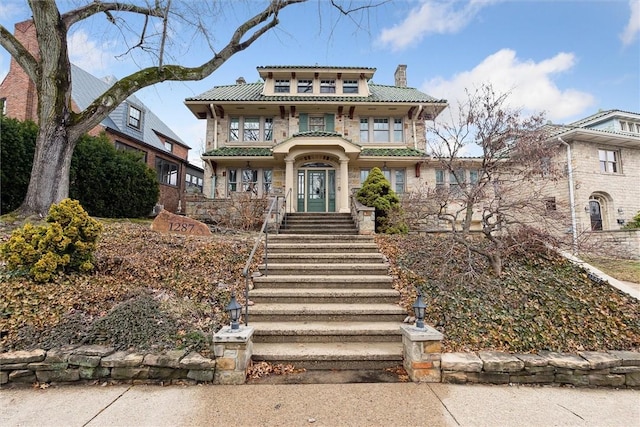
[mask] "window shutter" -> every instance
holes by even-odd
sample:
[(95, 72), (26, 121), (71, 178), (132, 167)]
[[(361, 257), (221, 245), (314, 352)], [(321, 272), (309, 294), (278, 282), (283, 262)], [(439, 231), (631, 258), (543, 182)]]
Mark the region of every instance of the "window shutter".
[(307, 132), (309, 128), (308, 127), (308, 114), (304, 113), (300, 113), (299, 116), (299, 131), (302, 132)]
[(335, 130), (335, 118), (334, 114), (325, 114), (325, 131), (330, 132), (334, 132)]

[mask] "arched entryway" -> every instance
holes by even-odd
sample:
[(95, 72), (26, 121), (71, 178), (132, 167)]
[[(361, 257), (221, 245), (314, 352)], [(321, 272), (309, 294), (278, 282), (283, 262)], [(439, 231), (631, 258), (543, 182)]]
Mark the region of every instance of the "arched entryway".
[(321, 162), (305, 162), (298, 167), (297, 172), (297, 212), (336, 212), (336, 169), (332, 164)]
[(590, 222), (590, 227), (592, 231), (600, 231), (609, 229), (609, 217), (608, 212), (611, 205), (611, 198), (607, 193), (599, 192), (593, 192), (589, 198), (588, 211)]

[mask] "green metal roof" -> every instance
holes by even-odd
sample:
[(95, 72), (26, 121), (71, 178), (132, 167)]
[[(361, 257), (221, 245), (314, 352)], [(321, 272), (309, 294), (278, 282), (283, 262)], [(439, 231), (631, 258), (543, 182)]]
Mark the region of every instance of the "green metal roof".
[(185, 99), (188, 101), (227, 102), (331, 102), (358, 103), (382, 102), (415, 103), (446, 103), (446, 100), (439, 100), (414, 88), (406, 87), (388, 86), (369, 83), (370, 95), (366, 96), (321, 95), (315, 96), (304, 96), (293, 94), (262, 95), (264, 82), (221, 86), (217, 86), (197, 96)]
[(272, 156), (271, 148), (247, 147), (222, 147), (217, 149), (209, 151), (204, 153), (203, 156), (224, 157), (268, 157)]
[(360, 156), (385, 157), (427, 157), (427, 154), (424, 152), (416, 149), (410, 148), (399, 148), (395, 149), (381, 148), (365, 148), (361, 151)]

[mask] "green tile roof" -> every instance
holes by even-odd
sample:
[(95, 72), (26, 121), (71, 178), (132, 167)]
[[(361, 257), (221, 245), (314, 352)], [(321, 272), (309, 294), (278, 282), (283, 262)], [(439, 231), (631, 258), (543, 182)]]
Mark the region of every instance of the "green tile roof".
[(399, 148), (395, 149), (379, 148), (365, 148), (361, 151), (360, 156), (387, 157), (427, 157), (427, 154), (425, 152), (411, 148)]
[(209, 151), (204, 153), (203, 156), (224, 157), (269, 157), (273, 155), (270, 148), (242, 147), (222, 147), (217, 149)]
[(293, 134), (293, 137), (338, 137), (343, 138), (343, 135), (339, 133), (335, 132), (323, 131), (307, 131), (303, 132), (300, 132)]
[(264, 82), (221, 86), (217, 86), (197, 96), (185, 99), (188, 101), (227, 102), (306, 102), (336, 102), (355, 103), (388, 102), (409, 103), (446, 103), (446, 100), (439, 100), (414, 88), (406, 87), (388, 86), (369, 83), (370, 96), (344, 96), (340, 95), (332, 96), (327, 95), (309, 96), (302, 96), (295, 94), (280, 94), (267, 96), (262, 94)]

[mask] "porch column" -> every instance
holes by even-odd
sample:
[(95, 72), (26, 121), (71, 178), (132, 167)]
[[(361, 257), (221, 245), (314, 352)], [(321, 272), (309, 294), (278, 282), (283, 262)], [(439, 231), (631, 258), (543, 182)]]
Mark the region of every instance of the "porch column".
[[(290, 209), (294, 213), (297, 209), (297, 195), (294, 189), (294, 160), (292, 159), (285, 158), (285, 162), (286, 166), (285, 171), (285, 196), (291, 196), (287, 203), (291, 203)], [(289, 190), (291, 192), (289, 195)]]
[(348, 168), (349, 159), (340, 159), (340, 172), (339, 213), (350, 213), (349, 193)]

